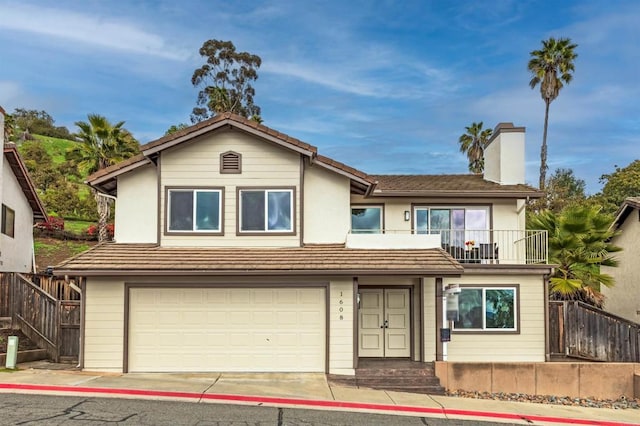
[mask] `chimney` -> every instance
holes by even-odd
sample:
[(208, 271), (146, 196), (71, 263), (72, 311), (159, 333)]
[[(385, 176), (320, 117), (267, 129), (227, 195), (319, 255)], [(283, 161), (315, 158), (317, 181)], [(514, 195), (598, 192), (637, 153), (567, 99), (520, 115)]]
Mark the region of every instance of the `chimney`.
[(525, 184), (525, 127), (516, 127), (511, 123), (499, 123), (494, 130), (492, 135), (484, 152), (484, 179), (504, 185)]

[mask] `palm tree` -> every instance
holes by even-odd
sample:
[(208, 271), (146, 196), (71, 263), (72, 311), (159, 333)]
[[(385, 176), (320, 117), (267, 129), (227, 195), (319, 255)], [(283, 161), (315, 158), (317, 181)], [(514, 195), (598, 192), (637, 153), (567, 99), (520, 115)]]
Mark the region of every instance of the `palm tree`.
[(611, 276), (600, 272), (600, 266), (618, 266), (612, 254), (622, 249), (612, 244), (610, 239), (617, 233), (609, 228), (613, 220), (610, 215), (602, 214), (600, 207), (575, 205), (568, 207), (560, 214), (547, 210), (528, 217), (528, 229), (538, 229), (547, 230), (549, 241), (549, 263), (557, 265), (550, 280), (551, 298), (558, 300), (580, 300), (598, 307), (602, 307), (604, 299), (599, 290), (601, 285), (609, 287), (615, 284)]
[[(113, 125), (103, 116), (95, 114), (88, 114), (88, 122), (79, 121), (74, 124), (81, 130), (75, 135), (80, 143), (69, 151), (67, 157), (81, 172), (90, 174), (117, 163), (138, 153), (139, 145), (131, 133), (124, 128), (124, 120)], [(99, 219), (98, 223), (99, 233), (99, 243), (108, 240), (107, 224), (109, 216), (111, 199), (92, 189), (93, 194), (97, 202)]]
[(482, 129), (483, 125), (483, 121), (478, 123), (474, 122), (471, 126), (465, 127), (466, 133), (459, 137), (460, 152), (464, 153), (468, 156), (469, 163), (468, 167), (470, 172), (478, 174), (482, 173), (484, 170), (484, 151), (492, 134), (492, 129)]
[(539, 83), (541, 96), (545, 103), (545, 113), (543, 139), (541, 149), (541, 159), (539, 184), (542, 191), (545, 187), (547, 164), (547, 137), (549, 106), (551, 102), (557, 98), (563, 86), (571, 82), (574, 69), (574, 60), (578, 56), (574, 51), (578, 44), (572, 44), (569, 38), (554, 39), (553, 37), (542, 41), (542, 49), (530, 52), (531, 58), (527, 67), (532, 75), (529, 85), (533, 90)]

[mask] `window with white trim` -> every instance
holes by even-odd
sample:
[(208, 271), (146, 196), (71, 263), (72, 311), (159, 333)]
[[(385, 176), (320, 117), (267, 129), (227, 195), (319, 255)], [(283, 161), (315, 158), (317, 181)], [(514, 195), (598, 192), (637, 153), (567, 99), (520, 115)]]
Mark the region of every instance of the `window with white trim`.
[(184, 232), (221, 233), (222, 190), (216, 189), (170, 189), (167, 191), (168, 203), (168, 209), (167, 232)]
[(499, 287), (463, 287), (458, 297), (458, 321), (454, 321), (454, 330), (463, 331), (517, 331), (517, 306), (517, 287)]
[(294, 215), (293, 211), (294, 201), (293, 189), (241, 189), (239, 192), (239, 200), (240, 204), (239, 213), (239, 230), (242, 233), (261, 232), (270, 233), (293, 232)]
[(457, 206), (453, 207), (439, 206), (423, 207), (414, 207), (414, 232), (418, 234), (441, 234), (443, 238), (443, 244), (449, 244), (459, 247), (464, 247), (466, 242), (472, 241), (476, 244), (489, 242), (489, 212), (490, 210), (488, 206)]

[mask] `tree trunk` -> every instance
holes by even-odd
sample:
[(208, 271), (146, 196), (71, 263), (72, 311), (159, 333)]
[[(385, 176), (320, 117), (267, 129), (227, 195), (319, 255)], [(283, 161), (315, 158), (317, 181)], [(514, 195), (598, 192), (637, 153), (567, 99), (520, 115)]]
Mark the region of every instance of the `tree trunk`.
[(98, 217), (98, 242), (101, 243), (106, 242), (110, 240), (108, 233), (107, 226), (110, 213), (110, 199), (97, 191), (93, 189), (94, 195), (97, 203)]
[(540, 159), (541, 157), (540, 168), (540, 173), (539, 186), (540, 190), (544, 191), (546, 182), (546, 173), (548, 168), (547, 163), (547, 139), (548, 117), (549, 112), (550, 100), (545, 98), (545, 115), (544, 124), (543, 139), (541, 147), (541, 152)]

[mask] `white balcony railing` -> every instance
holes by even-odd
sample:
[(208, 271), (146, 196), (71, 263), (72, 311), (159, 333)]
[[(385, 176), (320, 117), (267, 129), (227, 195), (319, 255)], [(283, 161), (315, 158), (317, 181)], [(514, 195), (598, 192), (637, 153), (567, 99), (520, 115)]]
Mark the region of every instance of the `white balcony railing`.
[(412, 248), (419, 249), (441, 247), (457, 260), (462, 263), (479, 264), (548, 264), (548, 241), (547, 230), (459, 230), (440, 230), (429, 233), (413, 233), (409, 231), (380, 230), (362, 230), (350, 232), (347, 237), (346, 246), (352, 248)]

